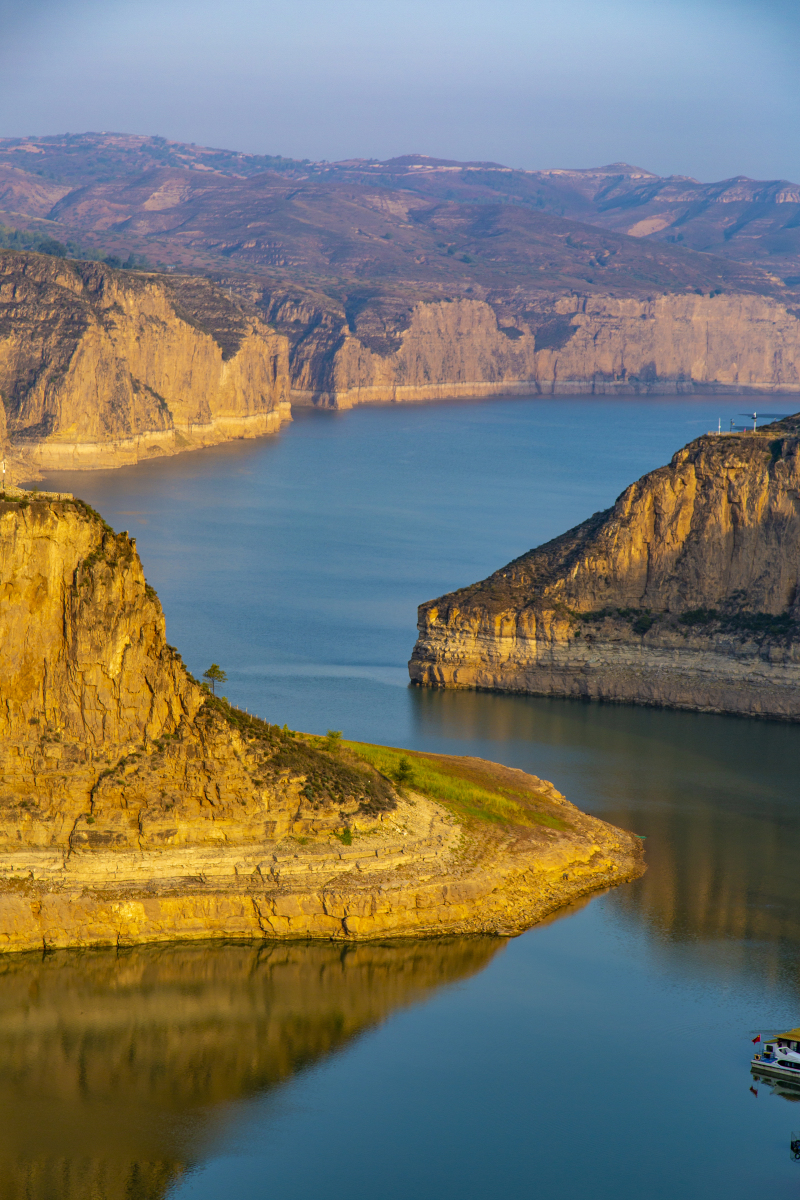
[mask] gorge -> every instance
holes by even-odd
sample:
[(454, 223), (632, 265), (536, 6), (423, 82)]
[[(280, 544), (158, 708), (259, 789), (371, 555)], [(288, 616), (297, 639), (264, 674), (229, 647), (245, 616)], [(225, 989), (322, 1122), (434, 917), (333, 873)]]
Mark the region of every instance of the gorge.
[(242, 296), (196, 277), (117, 270), (103, 265), (0, 250), (0, 439), (18, 478), (35, 478), (40, 470), (118, 466), (227, 440), (273, 432), (291, 417), (291, 404), (343, 408), (359, 404), (518, 394), (590, 394), (645, 395), (702, 391), (791, 391), (800, 389), (798, 311), (779, 298), (765, 295), (665, 294), (647, 299), (606, 295), (467, 298), (424, 298), (380, 311), (366, 304), (348, 318), (332, 301), (245, 289)]
[(129, 135), (91, 134), (37, 139), (0, 139), (0, 248), (0, 315), (0, 438), (19, 478), (34, 478), (41, 469), (117, 466), (224, 440), (276, 431), (290, 416), (290, 405), (345, 408), (360, 404), (514, 395), (631, 395), (800, 391), (799, 189), (786, 181), (729, 180), (712, 186), (677, 177), (665, 179), (622, 163), (587, 171), (515, 172), (491, 163), (453, 163), (412, 155), (389, 162), (313, 163), (246, 155)]

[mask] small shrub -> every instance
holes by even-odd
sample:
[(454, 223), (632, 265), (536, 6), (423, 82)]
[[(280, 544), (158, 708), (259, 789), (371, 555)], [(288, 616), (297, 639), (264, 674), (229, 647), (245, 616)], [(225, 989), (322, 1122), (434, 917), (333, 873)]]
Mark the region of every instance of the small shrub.
[(337, 730), (328, 729), (326, 737), (323, 744), (325, 750), (330, 753), (334, 754), (338, 753), (341, 744), (342, 730), (336, 731)]
[(343, 845), (348, 846), (352, 845), (352, 841), (353, 841), (351, 829), (346, 828), (342, 833), (337, 833), (335, 836), (341, 841)]
[(401, 788), (408, 786), (413, 782), (414, 776), (413, 768), (407, 757), (403, 756), (400, 759), (394, 774), (395, 781)]

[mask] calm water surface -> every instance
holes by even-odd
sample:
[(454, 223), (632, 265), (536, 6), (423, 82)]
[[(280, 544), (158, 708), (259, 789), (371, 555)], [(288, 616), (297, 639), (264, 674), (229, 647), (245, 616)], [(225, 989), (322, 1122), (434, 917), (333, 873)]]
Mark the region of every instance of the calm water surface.
[[(435, 1200), (534, 1197), (544, 1200), (800, 1197), (800, 1164), (789, 1161), (789, 1134), (800, 1125), (800, 1106), (762, 1086), (750, 1090), (751, 1030), (800, 1024), (799, 729), (766, 722), (542, 699), (410, 690), (406, 673), (418, 602), (475, 580), (611, 502), (629, 481), (667, 460), (683, 442), (741, 411), (741, 397), (709, 400), (533, 400), (303, 414), (275, 439), (239, 444), (119, 471), (51, 476), (50, 485), (77, 492), (133, 535), (166, 611), (169, 637), (197, 674), (215, 659), (229, 672), (228, 697), (275, 722), (414, 748), (483, 755), (548, 777), (580, 806), (647, 837), (648, 874), (508, 943), (490, 938), (366, 946), (184, 946), (18, 958), (0, 963), (0, 1196), (60, 1200), (217, 1199)], [(797, 400), (771, 398), (770, 408), (792, 412)]]

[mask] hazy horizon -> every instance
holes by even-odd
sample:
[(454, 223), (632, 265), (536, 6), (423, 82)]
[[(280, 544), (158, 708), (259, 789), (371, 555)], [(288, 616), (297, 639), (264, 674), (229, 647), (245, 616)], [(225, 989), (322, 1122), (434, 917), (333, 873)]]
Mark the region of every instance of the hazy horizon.
[(464, 161), (492, 161), (523, 169), (588, 168), (622, 161), (661, 175), (685, 175), (707, 182), (744, 175), (759, 179), (800, 179), (797, 139), (798, 81), (794, 58), (800, 24), (798, 8), (784, 0), (639, 0), (579, 0), (559, 7), (541, 0), (499, 0), (490, 7), (479, 0), (390, 0), (381, 7), (357, 0), (232, 0), (223, 9), (207, 0), (120, 0), (110, 5), (94, 0), (34, 0), (25, 6), (0, 0), (0, 136), (18, 137), (101, 130), (152, 136), (251, 153), (334, 161), (351, 158), (382, 159), (413, 153)]

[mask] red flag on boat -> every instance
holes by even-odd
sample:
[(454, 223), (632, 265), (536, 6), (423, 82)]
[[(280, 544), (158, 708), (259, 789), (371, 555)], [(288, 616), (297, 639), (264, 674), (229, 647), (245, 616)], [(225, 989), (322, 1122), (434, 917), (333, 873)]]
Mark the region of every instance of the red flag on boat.
[(752, 1093), (757, 1097), (758, 1096), (758, 1092), (755, 1088), (751, 1086), (749, 1090)]
[(752, 1039), (753, 1044), (759, 1043), (761, 1040), (760, 1033), (759, 1035)]

